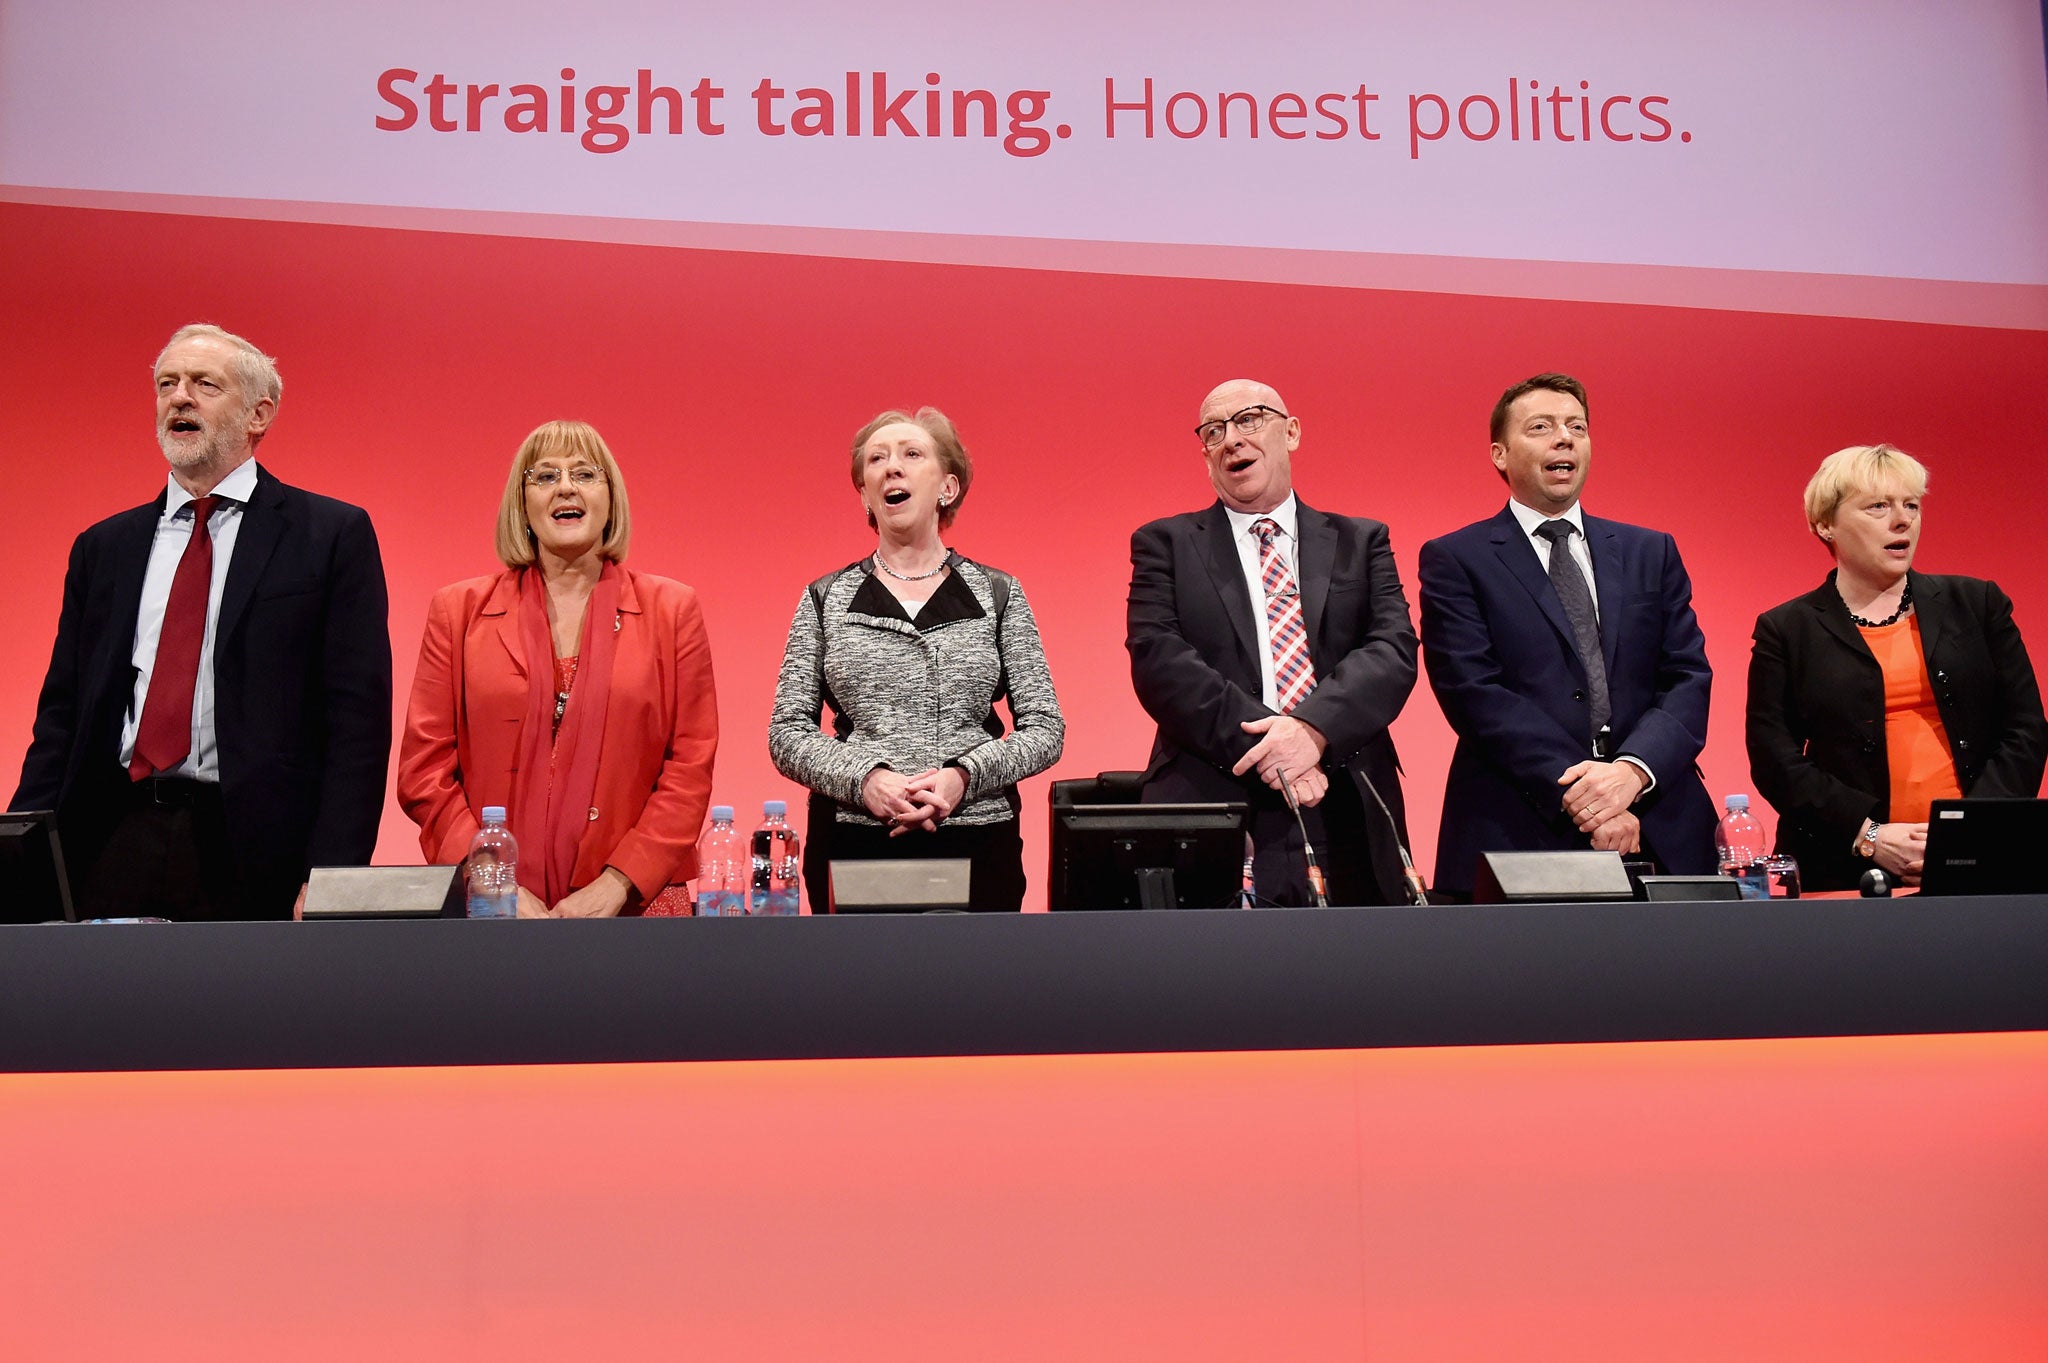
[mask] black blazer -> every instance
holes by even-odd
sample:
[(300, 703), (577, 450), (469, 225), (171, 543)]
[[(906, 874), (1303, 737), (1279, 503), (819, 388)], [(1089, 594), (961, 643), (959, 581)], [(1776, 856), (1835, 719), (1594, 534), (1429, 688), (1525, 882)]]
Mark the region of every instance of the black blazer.
[[(1135, 693), (1159, 726), (1146, 775), (1146, 799), (1195, 801), (1246, 800), (1258, 811), (1280, 800), (1254, 773), (1234, 777), (1229, 770), (1257, 740), (1238, 726), (1274, 713), (1263, 703), (1254, 606), (1221, 502), (1204, 510), (1151, 522), (1134, 533), (1127, 636)], [(1407, 842), (1397, 754), (1387, 731), (1417, 681), (1417, 643), (1384, 522), (1319, 513), (1297, 499), (1298, 567), (1303, 613), (1318, 684), (1293, 714), (1326, 736), (1325, 768), (1369, 779), (1393, 813), (1401, 843)], [(1361, 786), (1359, 804), (1326, 802), (1324, 818), (1329, 838), (1365, 839), (1382, 903), (1405, 903), (1404, 878), (1394, 828)], [(1362, 829), (1345, 812), (1363, 809)]]
[[(386, 587), (375, 531), (363, 509), (284, 485), (259, 466), (256, 489), (245, 507), (223, 592), (214, 645), (215, 715), (223, 805), (235, 852), (235, 875), (245, 917), (287, 917), (310, 866), (366, 864), (374, 850), (382, 810), (391, 736), (391, 670)], [(143, 581), (164, 493), (153, 502), (105, 519), (79, 535), (70, 554), (58, 630), (13, 808), (55, 808), (72, 866), (89, 866), (118, 818), (127, 776), (118, 763), (121, 727), (136, 681), (131, 659)]]
[[(1805, 886), (1818, 889), (1852, 888), (1871, 863), (1853, 854), (1852, 844), (1865, 819), (1889, 820), (1889, 782), (1883, 674), (1836, 591), (1833, 571), (1820, 588), (1760, 615), (1754, 629), (1747, 707), (1747, 744), (1755, 788), (1779, 813), (1778, 848), (1798, 858)], [(1926, 663), (1964, 795), (2033, 797), (2038, 793), (2048, 752), (2048, 727), (2033, 669), (2004, 592), (1987, 580), (1909, 573)]]

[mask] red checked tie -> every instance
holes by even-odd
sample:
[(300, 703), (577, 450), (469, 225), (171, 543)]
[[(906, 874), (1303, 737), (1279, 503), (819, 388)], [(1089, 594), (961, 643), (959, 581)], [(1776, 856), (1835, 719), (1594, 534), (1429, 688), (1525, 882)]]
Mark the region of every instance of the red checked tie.
[(191, 502), (194, 522), (191, 537), (175, 572), (160, 631), (159, 642), (129, 771), (133, 781), (176, 768), (190, 752), (194, 695), (209, 600), (213, 557), (208, 520), (221, 498), (209, 495)]
[(1309, 650), (1297, 583), (1276, 541), (1280, 528), (1271, 518), (1261, 518), (1251, 526), (1260, 543), (1260, 572), (1265, 595), (1269, 639), (1275, 667), (1275, 685), (1279, 711), (1289, 713), (1311, 693), (1316, 682)]

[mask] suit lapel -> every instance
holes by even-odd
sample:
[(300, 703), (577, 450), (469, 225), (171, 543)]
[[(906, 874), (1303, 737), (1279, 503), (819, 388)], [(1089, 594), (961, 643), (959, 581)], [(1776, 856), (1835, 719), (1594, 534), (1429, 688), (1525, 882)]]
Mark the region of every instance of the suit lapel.
[(1610, 680), (1615, 674), (1621, 608), (1628, 591), (1629, 576), (1624, 570), (1622, 542), (1614, 523), (1582, 515), (1592, 562), (1604, 667)]
[(1924, 657), (1931, 675), (1936, 669), (1934, 665), (1938, 656), (1938, 645), (1944, 633), (1946, 601), (1942, 585), (1936, 580), (1914, 573), (1909, 573), (1909, 585), (1913, 596), (1915, 617), (1918, 623)]
[(1321, 627), (1328, 589), (1334, 570), (1338, 533), (1330, 518), (1308, 507), (1297, 499), (1298, 560), (1297, 573), (1304, 615), (1304, 623), (1312, 654), (1321, 636)]
[[(1879, 666), (1868, 645), (1852, 621), (1835, 585), (1835, 574), (1831, 571), (1823, 585), (1804, 598), (1816, 615), (1825, 633), (1864, 665), (1876, 671)], [(1923, 645), (1925, 639), (1923, 621)]]
[(1571, 656), (1577, 660), (1576, 637), (1541, 559), (1511, 512), (1505, 507), (1492, 523), (1492, 536), (1496, 553), (1509, 575), (1524, 588), (1540, 611), (1571, 650)]
[(242, 509), (242, 521), (236, 532), (233, 554), (224, 588), (217, 626), (217, 640), (233, 638), (277, 547), (292, 527), (284, 505), (285, 499), (275, 479), (259, 467), (256, 490)]
[(1197, 516), (1201, 532), (1197, 540), (1198, 549), (1246, 659), (1252, 660), (1254, 677), (1259, 674), (1256, 633), (1251, 596), (1231, 532), (1229, 520), (1219, 502)]
[(480, 612), (482, 616), (494, 618), (497, 635), (515, 673), (523, 679), (528, 673), (518, 611), (521, 601), (522, 573), (514, 571), (501, 575)]
[[(125, 671), (132, 667), (132, 652), (142, 593), (157, 528), (168, 494), (161, 491), (153, 503), (136, 509), (115, 542), (114, 589), (113, 601), (120, 603), (122, 617), (112, 622), (110, 637), (116, 640), (117, 666)], [(132, 687), (132, 670), (128, 681)]]

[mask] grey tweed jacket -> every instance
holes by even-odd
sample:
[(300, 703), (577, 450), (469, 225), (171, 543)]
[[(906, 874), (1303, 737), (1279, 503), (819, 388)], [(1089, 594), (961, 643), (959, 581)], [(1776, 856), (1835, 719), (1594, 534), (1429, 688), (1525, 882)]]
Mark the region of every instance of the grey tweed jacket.
[[(862, 805), (861, 788), (869, 771), (882, 765), (906, 774), (954, 764), (967, 774), (966, 796), (948, 821), (963, 825), (992, 824), (1016, 817), (1015, 784), (1054, 765), (1063, 749), (1064, 724), (1030, 605), (1013, 580), (1000, 612), (990, 570), (953, 553), (950, 573), (913, 621), (864, 560), (822, 580), (797, 603), (780, 671), (769, 728), (770, 757), (779, 773), (837, 801), (840, 821), (880, 826)], [(1005, 736), (993, 704), (1006, 687), (1014, 729)], [(836, 715), (835, 733), (820, 731), (820, 716), (828, 705)]]

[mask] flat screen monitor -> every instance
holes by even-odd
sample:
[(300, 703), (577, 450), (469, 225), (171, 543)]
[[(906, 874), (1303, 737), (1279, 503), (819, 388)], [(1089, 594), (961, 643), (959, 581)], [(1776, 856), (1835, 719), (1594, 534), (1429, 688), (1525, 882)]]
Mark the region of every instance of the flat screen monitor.
[(1051, 910), (1103, 910), (1149, 908), (1229, 908), (1240, 904), (1249, 806), (1233, 803), (1071, 805), (1054, 809), (1052, 871), (1047, 904)]
[(0, 815), (0, 921), (24, 923), (77, 920), (54, 814), (49, 811), (11, 811)]

